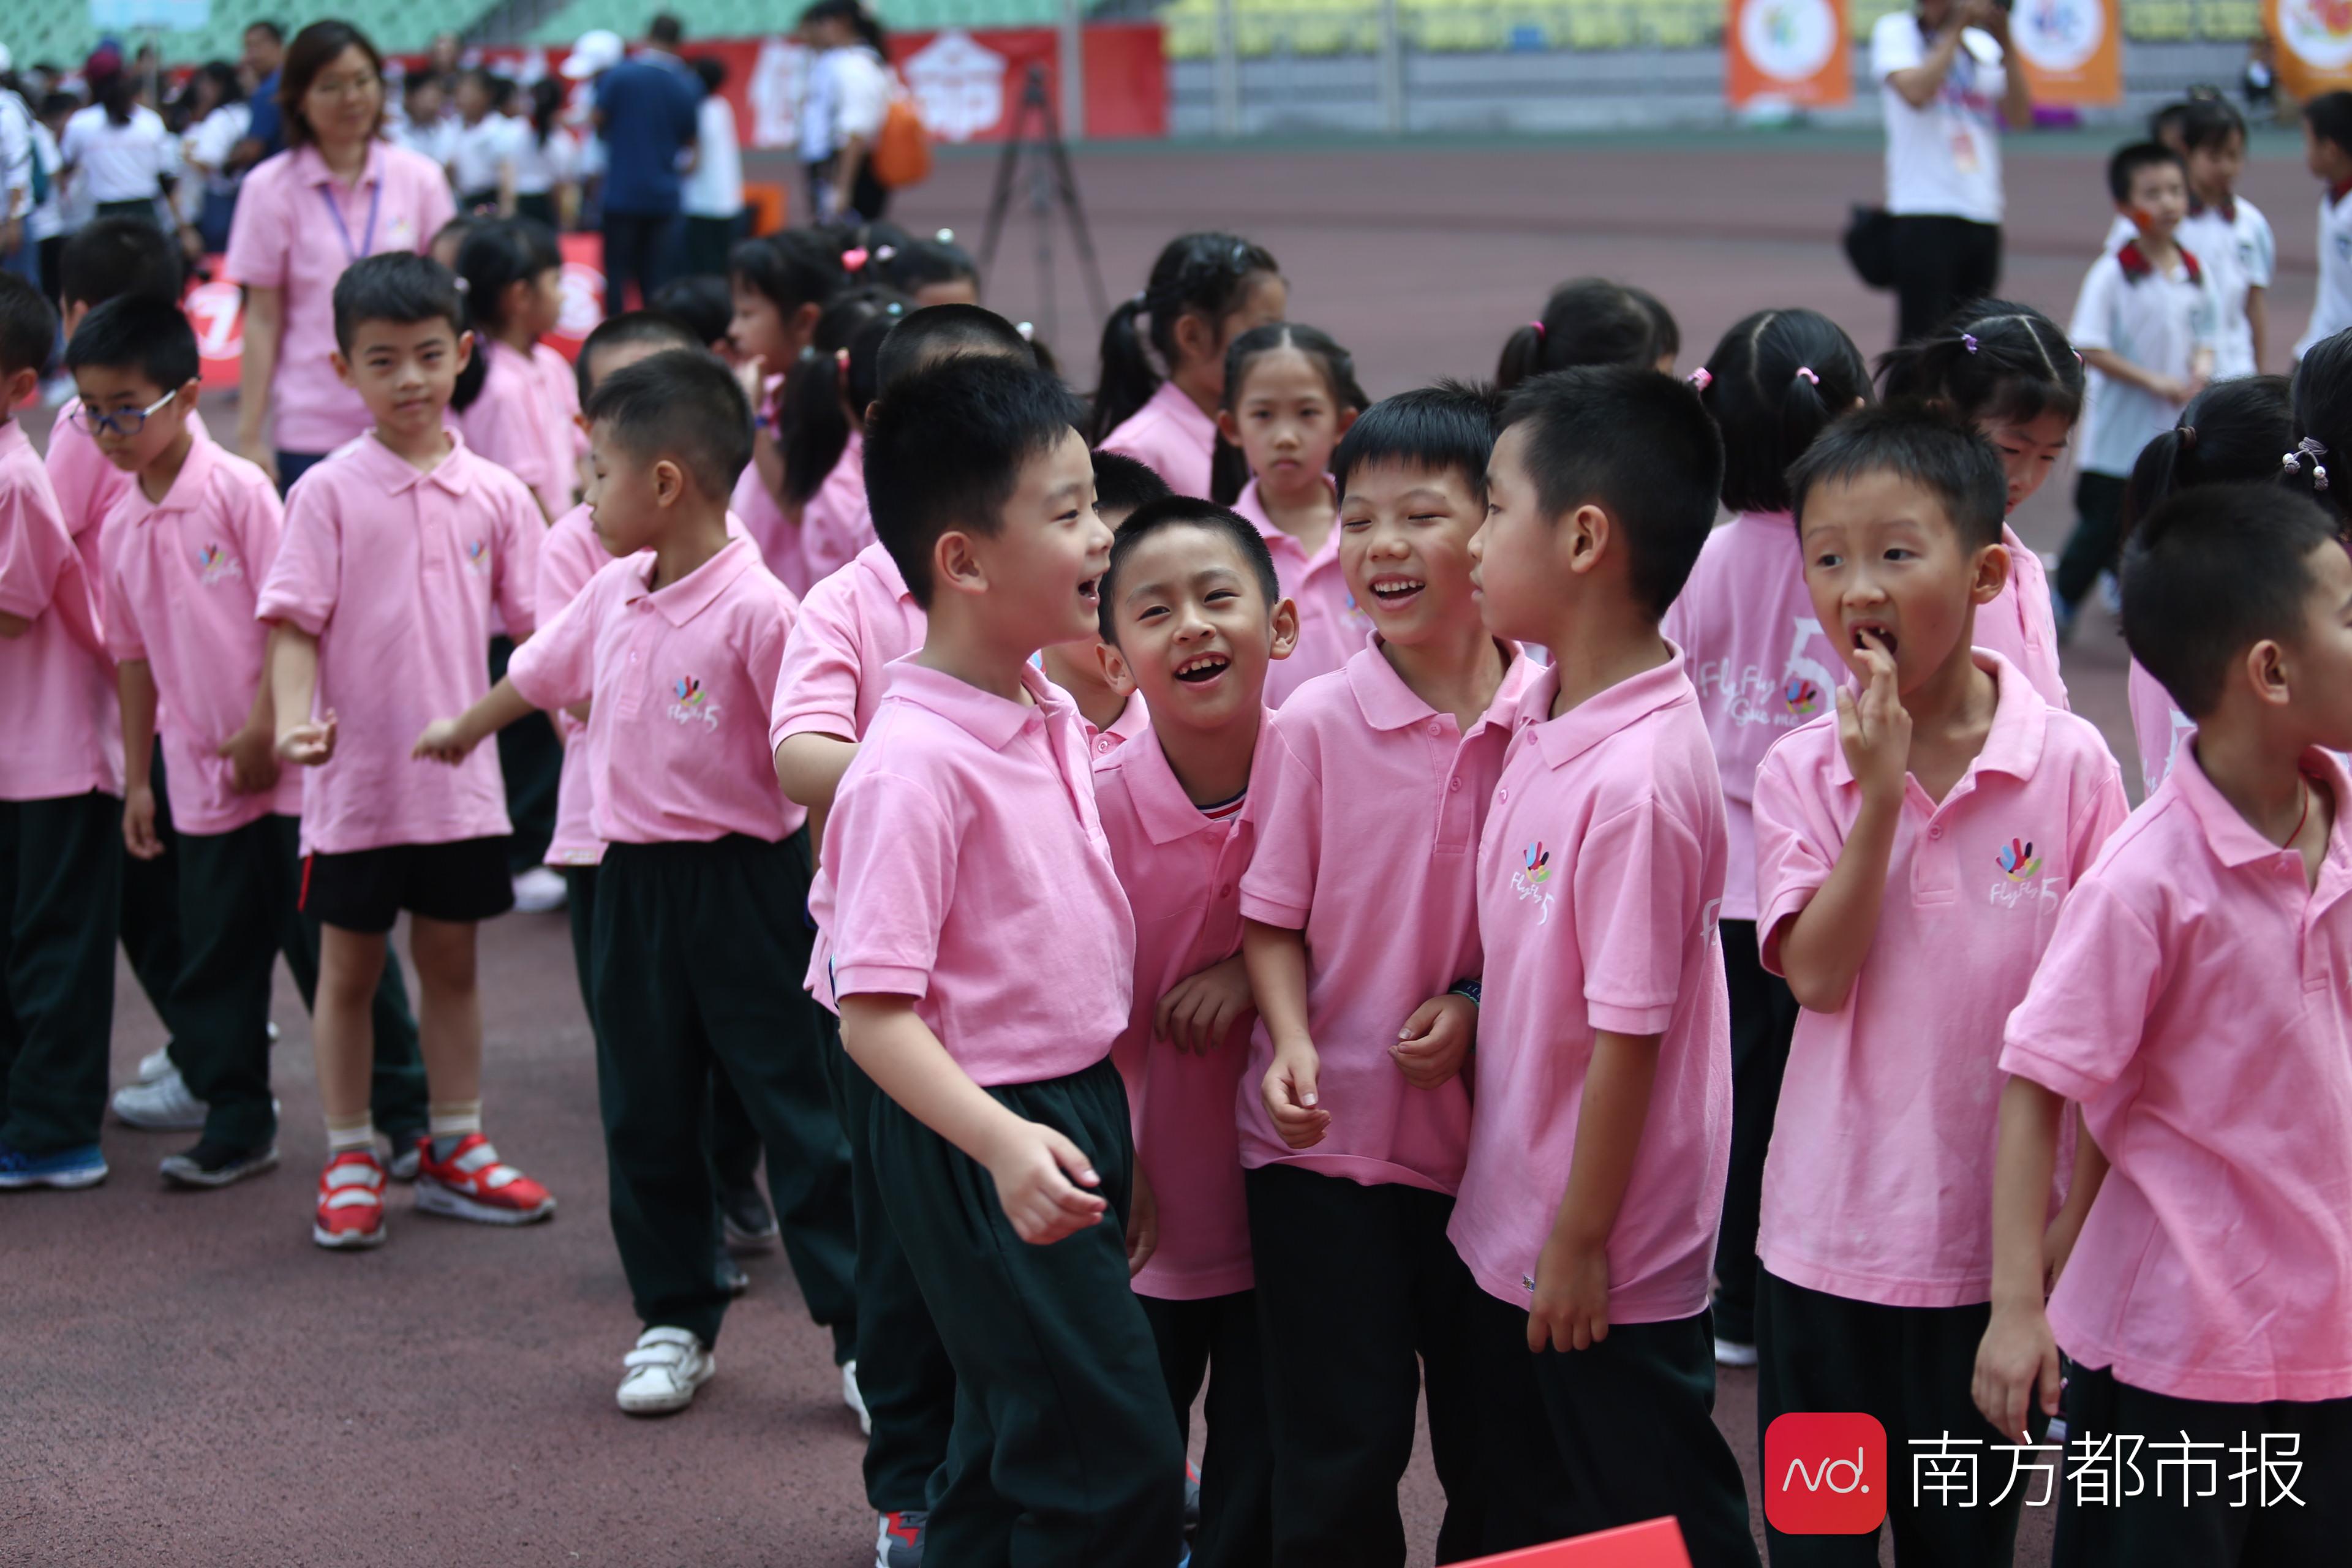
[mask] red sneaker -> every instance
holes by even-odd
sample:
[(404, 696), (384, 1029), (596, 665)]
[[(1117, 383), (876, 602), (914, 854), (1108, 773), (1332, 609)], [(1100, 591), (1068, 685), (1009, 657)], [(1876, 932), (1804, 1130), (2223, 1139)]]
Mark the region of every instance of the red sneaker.
[(420, 1162), (414, 1203), (417, 1211), (494, 1225), (523, 1225), (549, 1217), (555, 1211), (555, 1200), (543, 1186), (503, 1162), (483, 1133), (467, 1134), (445, 1162), (434, 1158), (429, 1139), (420, 1141)]
[(365, 1249), (381, 1245), (386, 1237), (382, 1193), (385, 1178), (384, 1169), (372, 1150), (348, 1150), (332, 1157), (320, 1174), (312, 1239), (320, 1247), (333, 1249)]

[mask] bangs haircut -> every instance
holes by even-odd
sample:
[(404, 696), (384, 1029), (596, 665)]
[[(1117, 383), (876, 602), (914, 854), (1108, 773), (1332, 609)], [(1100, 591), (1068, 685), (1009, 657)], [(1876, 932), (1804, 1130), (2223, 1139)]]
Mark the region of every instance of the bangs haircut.
[(350, 266), (337, 280), (332, 294), (336, 346), (348, 359), (359, 328), (371, 321), (412, 325), (440, 320), (449, 326), (453, 340), (465, 331), (466, 313), (455, 274), (428, 257), (405, 251), (373, 255)]
[(598, 355), (611, 350), (656, 344), (662, 349), (700, 350), (708, 346), (697, 335), (698, 329), (659, 310), (638, 310), (609, 317), (599, 323), (583, 341), (573, 367), (579, 400), (583, 409), (594, 393), (593, 366)]
[(1152, 536), (1179, 527), (1193, 527), (1223, 538), (1236, 551), (1260, 591), (1269, 616), (1282, 598), (1276, 569), (1266, 542), (1253, 524), (1228, 508), (1201, 499), (1166, 495), (1140, 506), (1114, 536), (1108, 565), (1098, 587), (1099, 628), (1102, 638), (1116, 647), (1115, 587), (1128, 560)]
[(39, 373), (49, 365), (55, 344), (58, 320), (38, 288), (12, 273), (0, 273), (0, 374), (13, 374), (25, 369)]
[(67, 345), (65, 360), (68, 372), (84, 368), (134, 369), (150, 380), (160, 393), (173, 393), (202, 375), (196, 336), (185, 315), (176, 305), (139, 295), (120, 297), (97, 307), (85, 318)]
[(1013, 324), (999, 314), (976, 305), (950, 303), (912, 310), (899, 319), (882, 342), (877, 363), (877, 384), (885, 393), (901, 378), (958, 354), (992, 355), (1024, 363), (1036, 363), (1032, 346)]
[(959, 530), (991, 538), (1003, 531), (1004, 510), (1028, 461), (1048, 453), (1080, 427), (1086, 410), (1059, 379), (1029, 364), (993, 355), (959, 354), (910, 374), (884, 391), (866, 421), (863, 468), (876, 531), (919, 605), (929, 611), (932, 597), (931, 561), (937, 542), (946, 532)]
[(1628, 552), (1630, 586), (1650, 617), (1661, 618), (1681, 591), (1712, 528), (1724, 472), (1723, 443), (1718, 430), (1694, 386), (1643, 365), (1591, 365), (1534, 378), (1513, 394), (1502, 415), (1501, 428), (1528, 427), (1523, 457), (1539, 509), (1547, 520), (1556, 520), (1584, 505), (1596, 505), (1608, 514)]
[(98, 218), (67, 238), (58, 258), (59, 297), (66, 302), (95, 306), (115, 299), (136, 294), (176, 304), (181, 296), (184, 276), (181, 260), (169, 236), (150, 219), (123, 216)]
[(2129, 650), (2187, 716), (2202, 721), (2219, 703), (2231, 668), (2255, 642), (2270, 638), (2293, 647), (2305, 632), (2306, 604), (2315, 584), (2308, 562), (2317, 549), (2337, 543), (2336, 520), (2310, 499), (2270, 484), (2210, 485), (2174, 495), (2140, 521), (2124, 554), (2122, 630)]
[(2147, 169), (2168, 166), (2180, 172), (2185, 184), (2187, 176), (2186, 164), (2180, 154), (2169, 147), (2155, 142), (2131, 143), (2118, 150), (2108, 163), (2107, 183), (2113, 200), (2119, 205), (2129, 201), (2135, 181), (2140, 173)]
[(1963, 547), (1971, 551), (2000, 543), (2008, 488), (1999, 455), (1988, 439), (1939, 409), (1914, 403), (1864, 409), (1832, 424), (1790, 468), (1789, 477), (1795, 522), (1801, 532), (1808, 494), (1819, 484), (1849, 482), (1873, 473), (1890, 472), (1927, 490), (1938, 500)]
[(605, 425), (615, 443), (647, 464), (665, 458), (679, 462), (706, 498), (725, 503), (752, 455), (751, 408), (734, 374), (712, 354), (698, 348), (666, 350), (605, 376), (583, 411), (589, 426)]
[(1486, 471), (1497, 429), (1501, 398), (1490, 385), (1445, 380), (1375, 402), (1360, 415), (1334, 449), (1331, 467), (1337, 495), (1344, 501), (1351, 477), (1360, 468), (1391, 463), (1437, 474), (1452, 473), (1461, 478), (1475, 502), (1483, 508), (1486, 499)]
[(1146, 506), (1171, 496), (1173, 492), (1156, 470), (1141, 461), (1121, 454), (1098, 450), (1092, 454), (1097, 512), (1134, 513)]

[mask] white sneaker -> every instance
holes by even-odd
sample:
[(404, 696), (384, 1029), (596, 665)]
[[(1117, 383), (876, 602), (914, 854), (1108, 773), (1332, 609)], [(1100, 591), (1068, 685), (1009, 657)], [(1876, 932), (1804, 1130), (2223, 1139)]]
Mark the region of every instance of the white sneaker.
[(625, 1375), (616, 1394), (620, 1409), (634, 1415), (657, 1415), (681, 1411), (691, 1403), (698, 1389), (710, 1378), (716, 1367), (713, 1355), (690, 1331), (674, 1327), (658, 1327), (646, 1330), (625, 1358)]
[(517, 912), (530, 914), (549, 913), (564, 908), (568, 899), (568, 886), (560, 873), (543, 865), (530, 868), (512, 879)]
[(863, 1434), (871, 1436), (872, 1422), (856, 1379), (856, 1363), (854, 1358), (841, 1365), (843, 1401), (856, 1415)]
[(208, 1107), (189, 1091), (181, 1074), (168, 1065), (163, 1075), (151, 1081), (128, 1086), (117, 1091), (111, 1101), (115, 1116), (126, 1124), (142, 1129), (162, 1131), (197, 1131), (204, 1127)]
[(142, 1058), (137, 1066), (137, 1082), (151, 1083), (176, 1071), (170, 1056), (168, 1045)]
[(1718, 1336), (1714, 1341), (1714, 1359), (1718, 1366), (1732, 1368), (1751, 1368), (1759, 1365), (1759, 1353), (1756, 1345), (1727, 1340)]

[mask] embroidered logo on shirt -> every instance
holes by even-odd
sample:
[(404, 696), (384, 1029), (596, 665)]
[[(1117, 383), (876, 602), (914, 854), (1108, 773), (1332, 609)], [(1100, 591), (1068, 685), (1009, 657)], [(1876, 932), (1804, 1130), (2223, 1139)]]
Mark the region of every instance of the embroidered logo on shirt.
[(490, 549), (486, 541), (477, 539), (467, 542), (465, 552), (468, 567), (478, 574), (486, 575), (489, 573), (492, 563)]
[(2034, 876), (2042, 868), (2042, 859), (2033, 855), (2032, 842), (2014, 838), (1996, 855), (1997, 861), (2007, 879), (2012, 882), (2023, 881)]
[(243, 578), (241, 565), (216, 542), (209, 542), (195, 552), (203, 584), (211, 586), (224, 581)]
[(1810, 716), (1819, 709), (1821, 698), (1820, 688), (1801, 677), (1791, 677), (1783, 691), (1783, 702), (1791, 714), (1801, 717)]
[(692, 676), (678, 679), (671, 684), (675, 700), (668, 711), (668, 716), (680, 725), (698, 721), (713, 731), (718, 728), (721, 710), (718, 705), (709, 703), (707, 692)]
[(2024, 906), (2047, 910), (2059, 904), (2063, 891), (2057, 878), (2042, 876), (2045, 861), (2035, 854), (2032, 841), (2014, 837), (1995, 852), (1995, 861), (2005, 880), (1989, 884), (1989, 904), (2010, 909)]
[(1523, 849), (1521, 869), (1513, 873), (1512, 885), (1516, 896), (1523, 901), (1531, 900), (1537, 903), (1539, 924), (1546, 923), (1556, 896), (1544, 886), (1552, 874), (1549, 853), (1538, 839), (1532, 842)]

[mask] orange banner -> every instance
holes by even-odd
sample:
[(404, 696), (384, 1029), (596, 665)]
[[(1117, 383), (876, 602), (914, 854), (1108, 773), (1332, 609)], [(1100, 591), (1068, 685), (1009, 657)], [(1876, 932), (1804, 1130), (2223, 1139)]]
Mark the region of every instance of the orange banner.
[(1727, 97), (1732, 108), (1780, 107), (1801, 109), (1845, 105), (1852, 98), (1846, 0), (1730, 0), (1725, 35)]
[(2021, 0), (2011, 14), (2011, 30), (2013, 57), (2022, 65), (2035, 105), (2114, 105), (2123, 100), (2120, 49), (2122, 32), (2119, 0)]
[(1463, 1564), (1461, 1568), (1690, 1568), (1690, 1561), (1675, 1521), (1668, 1517), (1549, 1544), (1479, 1559)]
[(2289, 96), (2301, 101), (2327, 91), (2352, 88), (2352, 0), (2264, 0), (2264, 26), (2276, 44), (2275, 58), (2280, 82)]

